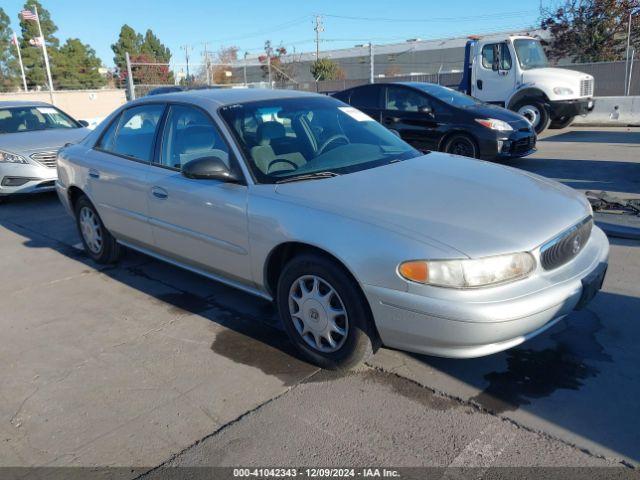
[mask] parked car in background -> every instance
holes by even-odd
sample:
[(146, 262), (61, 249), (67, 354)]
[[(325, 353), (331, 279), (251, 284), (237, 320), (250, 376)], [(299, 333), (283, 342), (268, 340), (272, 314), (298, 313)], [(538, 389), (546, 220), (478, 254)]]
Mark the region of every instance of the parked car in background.
[(474, 158), (490, 159), (521, 157), (534, 153), (537, 137), (529, 121), (520, 115), (498, 106), (487, 104), (458, 91), (435, 84), (416, 82), (401, 83), (380, 83), (363, 85), (332, 94), (334, 97), (359, 109), (397, 134), (404, 140), (421, 151), (441, 151)]
[(381, 344), (411, 351), (458, 358), (478, 357), (513, 347), (542, 332), (574, 310), (587, 304), (602, 286), (610, 248), (605, 234), (593, 223), (591, 207), (585, 196), (556, 182), (512, 168), (439, 153), (424, 155), (358, 110), (327, 96), (284, 90), (250, 89), (193, 91), (143, 98), (119, 108), (82, 142), (60, 150), (56, 191), (69, 213), (75, 217), (86, 253), (98, 263), (114, 262), (124, 245), (267, 299), (274, 300), (291, 341), (307, 359), (325, 368), (344, 368), (360, 363)]
[(67, 143), (77, 142), (86, 136), (89, 131), (86, 127), (86, 122), (77, 121), (54, 106), (41, 102), (0, 102), (0, 201), (8, 195), (48, 191), (55, 189), (54, 181), (57, 177), (56, 160), (58, 150)]

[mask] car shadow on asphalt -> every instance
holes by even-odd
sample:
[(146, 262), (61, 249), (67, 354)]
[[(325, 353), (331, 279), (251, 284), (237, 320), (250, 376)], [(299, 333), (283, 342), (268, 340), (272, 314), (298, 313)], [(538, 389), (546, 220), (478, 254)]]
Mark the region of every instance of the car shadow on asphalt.
[(640, 163), (609, 160), (573, 160), (550, 158), (528, 157), (496, 162), (550, 178), (578, 190), (611, 191), (636, 195), (640, 194)]
[(634, 131), (603, 131), (581, 130), (572, 130), (572, 131), (555, 134), (551, 133), (539, 139), (539, 142), (547, 142), (598, 143), (631, 144), (640, 145), (640, 132)]
[[(79, 246), (80, 239), (72, 218), (68, 216), (54, 195), (43, 195), (12, 199), (0, 208), (0, 226), (12, 231), (25, 238), (24, 245), (30, 248), (49, 248), (110, 278), (149, 296), (151, 300), (164, 304), (169, 312), (178, 316), (185, 314), (194, 314), (227, 328), (217, 333), (211, 345), (212, 351), (233, 361), (260, 369), (266, 374), (278, 377), (286, 384), (300, 378), (300, 371), (315, 371), (314, 367), (303, 360), (288, 340), (272, 303), (254, 296), (126, 248), (123, 257), (116, 265), (102, 266), (90, 259)], [(39, 212), (46, 212), (46, 219), (29, 217)]]

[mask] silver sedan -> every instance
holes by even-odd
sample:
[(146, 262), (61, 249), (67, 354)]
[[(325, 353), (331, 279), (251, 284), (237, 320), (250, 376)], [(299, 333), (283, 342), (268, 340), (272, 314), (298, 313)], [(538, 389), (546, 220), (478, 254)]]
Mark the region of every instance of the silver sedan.
[(56, 159), (58, 150), (67, 143), (77, 142), (86, 136), (89, 131), (85, 127), (86, 122), (78, 122), (54, 106), (43, 102), (11, 101), (13, 102), (0, 102), (0, 201), (8, 195), (49, 191), (53, 190), (56, 177)]
[(141, 99), (121, 107), (83, 141), (60, 151), (57, 186), (58, 196), (77, 222), (87, 254), (98, 263), (115, 262), (123, 245), (275, 302), (290, 340), (306, 358), (325, 368), (348, 368), (364, 360), (381, 345), (441, 356), (463, 358), (482, 356), (513, 347), (542, 332), (591, 300), (603, 283), (610, 248), (603, 232), (593, 224), (591, 207), (582, 195), (556, 182), (511, 168), (448, 154), (418, 152), (363, 113), (330, 97), (287, 91), (237, 89), (175, 93)]

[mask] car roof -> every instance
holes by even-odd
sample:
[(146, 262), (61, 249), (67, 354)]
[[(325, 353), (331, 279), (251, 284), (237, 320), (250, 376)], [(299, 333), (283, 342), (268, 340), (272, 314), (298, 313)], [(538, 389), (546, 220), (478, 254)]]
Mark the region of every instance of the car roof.
[(289, 98), (316, 97), (327, 97), (324, 95), (313, 93), (291, 90), (285, 90), (262, 88), (222, 88), (218, 89), (211, 89), (191, 90), (153, 95), (148, 97), (143, 97), (133, 103), (157, 102), (161, 100), (181, 102), (190, 102), (197, 103), (203, 100), (207, 100), (220, 106), (230, 105), (247, 102), (265, 100)]
[(51, 107), (52, 105), (48, 103), (39, 101), (19, 101), (0, 101), (0, 108), (20, 107), (37, 106), (46, 106)]

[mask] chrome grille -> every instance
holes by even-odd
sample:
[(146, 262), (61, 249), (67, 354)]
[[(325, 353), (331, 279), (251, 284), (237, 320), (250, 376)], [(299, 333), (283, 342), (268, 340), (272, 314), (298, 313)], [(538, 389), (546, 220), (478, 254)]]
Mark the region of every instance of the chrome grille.
[(57, 161), (57, 153), (56, 149), (51, 151), (43, 151), (34, 153), (30, 155), (30, 158), (38, 162), (47, 167), (52, 168), (56, 167)]
[(580, 85), (580, 96), (593, 96), (594, 92), (594, 79), (582, 79)]
[(540, 258), (542, 267), (546, 270), (551, 270), (559, 267), (569, 262), (579, 254), (589, 239), (593, 225), (593, 218), (590, 216), (585, 219), (548, 242), (541, 247)]

